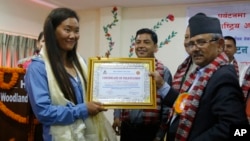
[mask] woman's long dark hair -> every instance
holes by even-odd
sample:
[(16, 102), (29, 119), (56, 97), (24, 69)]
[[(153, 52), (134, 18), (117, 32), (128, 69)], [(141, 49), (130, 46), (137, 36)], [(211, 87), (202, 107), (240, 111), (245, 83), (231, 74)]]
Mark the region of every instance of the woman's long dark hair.
[[(61, 56), (60, 49), (55, 33), (57, 26), (58, 26), (65, 20), (69, 18), (76, 18), (79, 23), (79, 19), (75, 11), (72, 10), (68, 8), (57, 8), (53, 10), (52, 10), (50, 14), (48, 16), (44, 24), (44, 35), (46, 48), (48, 55), (49, 60), (52, 70), (53, 73), (59, 86), (65, 97), (66, 98), (76, 104), (77, 103), (72, 84), (71, 84), (68, 73), (64, 67), (63, 61)], [(67, 58), (71, 60), (74, 63), (84, 79), (83, 71), (80, 66), (80, 63), (77, 57), (76, 50), (77, 52), (77, 42), (72, 51), (67, 52)]]

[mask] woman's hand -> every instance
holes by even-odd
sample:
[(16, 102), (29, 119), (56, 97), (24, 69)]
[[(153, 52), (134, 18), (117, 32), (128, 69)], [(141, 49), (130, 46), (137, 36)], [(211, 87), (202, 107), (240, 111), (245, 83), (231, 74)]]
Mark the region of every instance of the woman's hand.
[(102, 104), (103, 103), (97, 102), (91, 101), (93, 102), (89, 102), (85, 105), (87, 105), (88, 112), (90, 116), (91, 114), (93, 116), (99, 113), (99, 112), (106, 111), (108, 110), (104, 108)]

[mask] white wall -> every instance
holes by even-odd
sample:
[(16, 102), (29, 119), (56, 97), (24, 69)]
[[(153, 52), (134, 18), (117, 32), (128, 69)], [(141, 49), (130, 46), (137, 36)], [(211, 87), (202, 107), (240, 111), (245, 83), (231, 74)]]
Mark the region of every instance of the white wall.
[(28, 0), (0, 0), (0, 31), (9, 32), (17, 34), (23, 34), (23, 35), (32, 37), (36, 38), (43, 28), (43, 24), (46, 17), (50, 11), (50, 8), (49, 8), (28, 2), (23, 2)]
[[(128, 57), (131, 36), (134, 35), (137, 30), (144, 27), (151, 28), (159, 21), (164, 18), (169, 14), (173, 14), (175, 17), (175, 22), (169, 22), (165, 23), (155, 32), (158, 34), (159, 42), (164, 40), (172, 31), (176, 31), (177, 33), (176, 37), (173, 38), (169, 44), (164, 46), (156, 53), (156, 57), (164, 63), (170, 70), (174, 74), (176, 70), (178, 64), (180, 64), (187, 55), (184, 49), (183, 44), (185, 30), (187, 25), (187, 21), (186, 16), (187, 8), (191, 6), (217, 5), (221, 5), (237, 3), (245, 3), (250, 4), (249, 1), (236, 1), (238, 2), (218, 3), (203, 4), (183, 5), (170, 6), (150, 7), (140, 7), (134, 8), (118, 7), (118, 14), (119, 22), (110, 31), (115, 42), (114, 48), (112, 52), (110, 57)], [(108, 48), (108, 42), (105, 38), (104, 34), (103, 27), (104, 26), (112, 22), (112, 18), (113, 16), (111, 12), (112, 7), (102, 8), (103, 9), (84, 11), (78, 11), (80, 15), (81, 33), (81, 38), (79, 41), (79, 51), (85, 58), (99, 56), (104, 56), (105, 52)]]
[[(195, 5), (181, 5), (171, 6), (149, 7), (128, 8), (118, 7), (118, 16), (119, 22), (110, 31), (110, 32), (115, 43), (113, 50), (110, 57), (128, 57), (129, 51), (129, 47), (131, 44), (130, 39), (132, 35), (134, 35), (137, 30), (144, 27), (152, 28), (157, 22), (169, 14), (173, 14), (175, 17), (175, 22), (166, 22), (155, 32), (158, 34), (159, 42), (164, 40), (172, 31), (176, 31), (177, 35), (173, 38), (169, 44), (159, 49), (158, 53), (156, 53), (156, 57), (169, 67), (170, 71), (174, 73), (178, 64), (187, 56), (183, 48), (183, 42), (185, 29), (187, 24), (186, 17), (186, 9), (190, 6), (203, 5), (201, 4), (197, 4)], [(24, 0), (0, 0), (0, 31), (11, 32), (25, 35), (29, 35), (36, 38), (42, 29), (45, 18), (51, 10), (51, 8), (46, 7), (30, 2), (24, 2)], [(85, 11), (77, 11), (80, 18), (80, 38), (78, 47), (81, 54), (87, 59), (90, 57), (103, 56), (108, 49), (108, 42), (104, 35), (103, 26), (104, 26), (112, 22), (113, 18), (111, 11), (113, 7), (108, 7), (106, 8), (89, 10)], [(207, 5), (230, 4), (228, 3), (212, 3)], [(249, 3), (249, 1), (238, 1), (234, 3)]]

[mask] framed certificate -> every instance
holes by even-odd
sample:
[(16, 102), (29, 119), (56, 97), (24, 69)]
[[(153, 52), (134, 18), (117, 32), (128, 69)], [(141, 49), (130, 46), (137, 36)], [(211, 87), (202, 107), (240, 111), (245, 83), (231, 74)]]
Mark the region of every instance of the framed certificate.
[(156, 88), (155, 81), (148, 75), (150, 71), (155, 71), (155, 58), (89, 58), (89, 82), (87, 88), (87, 101), (97, 101), (103, 103), (105, 108), (110, 109), (156, 109)]

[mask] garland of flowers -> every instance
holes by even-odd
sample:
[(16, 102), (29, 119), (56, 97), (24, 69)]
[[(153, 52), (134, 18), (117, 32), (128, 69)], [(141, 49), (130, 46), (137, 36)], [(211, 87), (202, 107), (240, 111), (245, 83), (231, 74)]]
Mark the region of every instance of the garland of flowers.
[[(17, 83), (19, 76), (19, 74), (25, 74), (26, 70), (22, 68), (14, 68), (0, 67), (0, 88), (8, 90), (15, 86), (16, 82)], [(7, 107), (5, 105), (1, 100), (0, 102), (0, 109), (5, 115), (18, 122), (23, 124), (27, 124), (28, 123), (28, 119), (27, 117), (23, 117), (18, 114), (17, 114), (12, 111)], [(8, 73), (12, 74), (11, 79), (9, 82), (4, 82), (4, 76), (7, 72)], [(39, 121), (35, 120), (34, 123), (37, 124), (38, 122)]]
[[(21, 68), (14, 68), (0, 67), (0, 88), (9, 90), (10, 89), (16, 84), (19, 77), (19, 73), (21, 74), (25, 74), (25, 69)], [(4, 82), (4, 77), (5, 73), (11, 73), (12, 75), (11, 80), (7, 83), (8, 82)]]
[(107, 58), (110, 54), (113, 48), (114, 44), (115, 44), (112, 40), (111, 34), (109, 33), (109, 29), (112, 29), (113, 26), (116, 26), (117, 21), (118, 23), (117, 14), (117, 9), (118, 11), (117, 7), (113, 7), (112, 11), (111, 11), (113, 15), (113, 19), (114, 18), (112, 23), (107, 25), (103, 27), (104, 33), (105, 31), (105, 36), (109, 43), (109, 48), (107, 52), (106, 51), (105, 55)]
[[(173, 21), (174, 21), (174, 15), (170, 14), (167, 17), (162, 19), (158, 22), (156, 23), (158, 24), (154, 25), (152, 30), (155, 32), (158, 29), (162, 26), (164, 22)], [(159, 44), (158, 48), (162, 48), (164, 46), (162, 45), (168, 44), (171, 40), (172, 38), (176, 36), (177, 32), (173, 31), (172, 31), (170, 35), (168, 35), (168, 36), (164, 41), (160, 42), (160, 46)], [(133, 35), (130, 40), (131, 43), (129, 51), (129, 56), (130, 58), (133, 54), (135, 42), (135, 38)]]
[[(18, 122), (19, 123), (26, 124), (28, 123), (28, 119), (27, 117), (23, 117), (20, 115), (15, 113), (5, 106), (5, 105), (1, 100), (0, 103), (0, 109), (5, 115)], [(37, 119), (35, 119), (34, 122), (34, 124), (38, 124), (39, 123)]]

